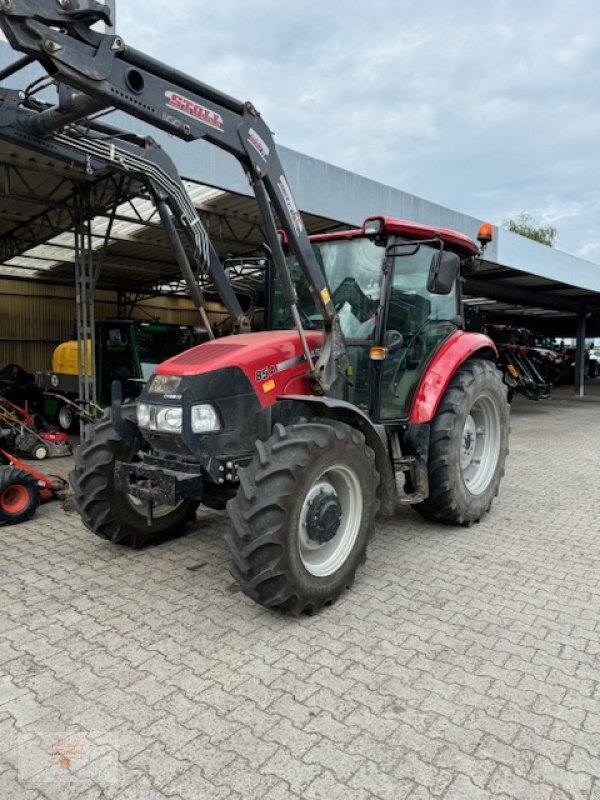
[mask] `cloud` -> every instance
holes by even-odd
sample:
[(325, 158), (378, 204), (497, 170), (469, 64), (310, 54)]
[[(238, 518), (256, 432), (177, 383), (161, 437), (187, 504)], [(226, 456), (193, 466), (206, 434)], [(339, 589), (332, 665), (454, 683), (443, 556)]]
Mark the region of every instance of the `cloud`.
[[(390, 3), (382, 0), (365, 3), (331, 0), (317, 4), (291, 0), (282, 5), (269, 0), (255, 0), (251, 5), (225, 0), (217, 5), (188, 0), (134, 0), (118, 4), (118, 29), (127, 42), (235, 96), (252, 101), (276, 133), (277, 142), (469, 214), (499, 222), (514, 211), (527, 210), (542, 220), (556, 219), (559, 246), (571, 252), (594, 252), (597, 187), (600, 183), (598, 87), (600, 83), (600, 17), (586, 0), (572, 0), (569, 4), (508, 0), (483, 5), (475, 0)], [(559, 209), (575, 209), (574, 214), (557, 214)]]

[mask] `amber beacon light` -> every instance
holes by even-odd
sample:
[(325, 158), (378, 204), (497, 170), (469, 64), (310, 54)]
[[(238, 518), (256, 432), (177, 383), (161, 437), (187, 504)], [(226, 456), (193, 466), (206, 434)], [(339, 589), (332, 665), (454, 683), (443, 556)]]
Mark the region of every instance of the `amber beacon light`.
[(493, 240), (493, 225), (488, 222), (484, 222), (480, 227), (478, 233), (477, 238), (482, 248), (485, 248), (486, 245)]

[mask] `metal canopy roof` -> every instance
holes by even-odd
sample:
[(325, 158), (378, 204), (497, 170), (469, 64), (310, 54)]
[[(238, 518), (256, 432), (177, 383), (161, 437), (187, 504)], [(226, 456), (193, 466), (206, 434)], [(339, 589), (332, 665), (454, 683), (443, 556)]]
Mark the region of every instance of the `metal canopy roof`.
[(55, 264), (74, 251), (73, 229), (82, 210), (79, 201), (79, 191), (84, 186), (89, 202), (87, 216), (102, 216), (118, 203), (137, 196), (144, 188), (137, 182), (130, 179), (124, 182), (109, 171), (98, 171), (91, 177), (82, 169), (0, 140), (0, 248), (1, 276), (9, 278), (53, 278)]
[(578, 313), (587, 313), (587, 336), (600, 336), (600, 293), (553, 279), (498, 265), (487, 260), (482, 263), (480, 271), (465, 280), (466, 303), (483, 311), (491, 321), (501, 320), (557, 336), (573, 336)]
[[(0, 194), (0, 277), (35, 280), (72, 285), (74, 278), (75, 244), (72, 230), (75, 224), (75, 197), (80, 185), (92, 187), (95, 215), (92, 227), (92, 249), (104, 251), (98, 287), (133, 291), (178, 280), (180, 274), (153, 204), (139, 183), (131, 182), (119, 193), (119, 181), (109, 173), (89, 176), (83, 171), (25, 150), (0, 140), (0, 168), (2, 172), (2, 190)], [(256, 252), (264, 240), (257, 207), (253, 199), (187, 181), (186, 187), (221, 258), (241, 256)], [(304, 215), (305, 223), (310, 233), (338, 229), (339, 223), (313, 215)], [(110, 210), (117, 201), (114, 224), (108, 233)]]

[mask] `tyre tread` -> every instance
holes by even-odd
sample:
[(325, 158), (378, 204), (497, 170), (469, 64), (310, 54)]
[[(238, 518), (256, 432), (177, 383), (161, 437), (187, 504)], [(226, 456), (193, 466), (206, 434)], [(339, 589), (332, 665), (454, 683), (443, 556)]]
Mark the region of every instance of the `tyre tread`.
[[(412, 507), (420, 514), (431, 521), (469, 526), (474, 522), (479, 522), (482, 516), (489, 511), (491, 500), (482, 511), (473, 511), (460, 507), (454, 492), (454, 476), (449, 455), (451, 442), (462, 405), (468, 392), (478, 378), (485, 375), (488, 380), (495, 380), (506, 397), (506, 390), (495, 364), (489, 360), (473, 358), (467, 361), (458, 369), (444, 395), (432, 424), (429, 457), (429, 478), (430, 492), (427, 500)], [(495, 480), (500, 480), (504, 474), (504, 466), (508, 449), (507, 442), (508, 422), (506, 430), (501, 432), (502, 440), (499, 458), (500, 468)]]
[[(374, 465), (374, 454), (359, 431), (337, 421), (322, 420), (295, 424), (287, 428), (277, 423), (269, 440), (256, 442), (253, 462), (240, 474), (240, 491), (226, 506), (234, 529), (224, 537), (231, 556), (230, 573), (246, 595), (263, 606), (295, 615), (313, 613), (323, 606), (333, 603), (342, 592), (344, 587), (325, 592), (317, 599), (302, 593), (285, 557), (286, 513), (295, 497), (294, 490), (300, 474), (325, 448), (335, 448), (336, 443), (351, 444), (366, 454), (368, 467), (372, 478), (371, 495), (369, 501), (372, 517), (369, 523), (369, 536), (372, 532), (372, 521), (379, 506), (375, 498), (379, 477)], [(346, 587), (352, 584), (358, 564), (365, 560), (362, 553), (345, 582)]]
[(181, 527), (197, 504), (183, 504), (171, 518), (164, 518), (156, 525), (147, 526), (145, 519), (140, 518), (139, 527), (129, 524), (120, 517), (114, 507), (115, 490), (113, 480), (115, 461), (131, 457), (133, 453), (127, 442), (122, 439), (113, 426), (109, 417), (94, 425), (87, 426), (82, 444), (75, 451), (75, 466), (68, 477), (74, 494), (74, 504), (86, 528), (100, 538), (136, 549), (152, 541), (159, 534), (165, 536)]

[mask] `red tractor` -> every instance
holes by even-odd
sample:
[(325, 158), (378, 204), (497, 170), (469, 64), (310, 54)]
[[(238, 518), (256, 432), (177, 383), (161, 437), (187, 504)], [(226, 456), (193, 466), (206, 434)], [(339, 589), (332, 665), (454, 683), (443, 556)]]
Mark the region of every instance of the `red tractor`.
[[(438, 522), (471, 525), (489, 510), (503, 474), (508, 435), (507, 391), (495, 363), (495, 347), (488, 337), (462, 330), (458, 266), (477, 257), (478, 247), (462, 234), (375, 216), (359, 230), (312, 238), (313, 248), (323, 267), (334, 304), (339, 307), (347, 360), (335, 390), (325, 396), (314, 393), (299, 333), (286, 329), (291, 317), (277, 276), (272, 276), (268, 319), (272, 330), (228, 337), (200, 345), (159, 365), (134, 409), (114, 403), (112, 419), (98, 424), (78, 453), (72, 482), (82, 519), (92, 531), (116, 543), (138, 546), (160, 533), (179, 530), (200, 504), (227, 509), (234, 527), (226, 538), (231, 555), (231, 572), (246, 594), (261, 604), (292, 612), (312, 611), (333, 600), (352, 583), (357, 566), (364, 560), (376, 513), (394, 515), (397, 503), (410, 503), (421, 515)], [(309, 353), (314, 359), (323, 342), (314, 303), (291, 256), (290, 273), (296, 278)]]
[[(509, 429), (507, 391), (496, 365), (496, 346), (486, 335), (464, 331), (459, 272), (474, 268), (481, 251), (472, 239), (453, 231), (377, 216), (368, 218), (361, 229), (308, 238), (267, 125), (255, 109), (126, 46), (120, 38), (99, 33), (90, 27), (107, 16), (106, 6), (89, 1), (55, 3), (51, 0), (14, 0), (0, 8), (0, 24), (12, 44), (80, 94), (61, 93), (62, 107), (41, 108), (22, 124), (30, 147), (35, 137), (54, 136), (55, 147), (107, 147), (105, 126), (102, 142), (93, 138), (94, 122), (88, 120), (68, 137), (56, 132), (112, 105), (186, 140), (202, 138), (232, 153), (241, 162), (255, 191), (270, 255), (267, 294), (267, 330), (210, 340), (159, 365), (135, 404), (122, 403), (119, 384), (114, 384), (111, 417), (88, 429), (71, 476), (77, 507), (87, 528), (114, 543), (138, 546), (160, 534), (179, 531), (200, 505), (227, 509), (233, 525), (226, 539), (231, 556), (231, 572), (245, 593), (261, 605), (295, 614), (312, 612), (333, 601), (353, 582), (357, 566), (364, 561), (376, 514), (394, 515), (398, 503), (408, 503), (429, 520), (469, 526), (489, 510), (504, 471)], [(226, 294), (227, 284), (215, 252), (204, 243), (200, 221), (192, 211), (176, 218), (196, 246), (194, 256)], [(155, 200), (184, 276), (193, 275), (166, 206), (175, 214), (174, 201), (156, 180)], [(124, 168), (123, 141), (118, 139), (107, 156)], [(492, 237), (490, 228), (481, 233), (482, 244)], [(247, 320), (237, 314), (240, 329), (247, 329)], [(278, 237), (275, 213), (285, 233)]]

